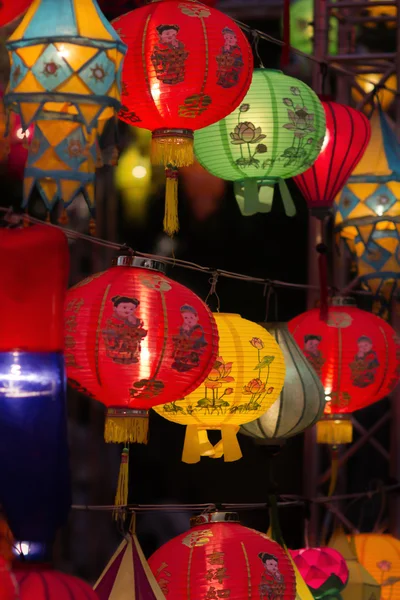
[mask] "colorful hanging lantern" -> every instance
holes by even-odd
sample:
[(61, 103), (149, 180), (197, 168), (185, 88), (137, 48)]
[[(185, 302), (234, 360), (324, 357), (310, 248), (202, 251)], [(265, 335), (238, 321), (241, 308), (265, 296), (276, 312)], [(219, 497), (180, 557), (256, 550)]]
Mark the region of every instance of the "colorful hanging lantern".
[(189, 597), (193, 600), (228, 598), (232, 600), (271, 598), (282, 600), (296, 600), (295, 575), (289, 559), (282, 547), (260, 532), (241, 526), (238, 517), (235, 513), (220, 513), (216, 512), (202, 515), (191, 520), (192, 527), (190, 531), (176, 537), (164, 545), (151, 556), (149, 564), (167, 600), (182, 600)]
[(22, 15), (28, 8), (31, 3), (31, 0), (14, 0), (11, 2), (8, 0), (0, 0), (0, 27), (3, 27), (8, 24), (15, 20)]
[[(390, 89), (397, 90), (397, 78), (395, 74), (391, 75), (385, 82), (384, 87), (378, 87), (383, 74), (377, 73), (373, 72), (367, 73), (363, 72), (355, 76), (355, 81), (362, 90), (367, 94), (374, 92), (374, 95), (364, 109), (365, 110), (371, 111), (371, 103), (373, 107), (379, 105), (384, 112), (389, 110), (395, 99), (395, 93), (391, 92)], [(356, 87), (352, 87), (352, 98), (357, 103), (363, 99), (363, 96)], [(371, 66), (371, 70), (375, 67)], [(374, 91), (375, 86), (377, 87)]]
[(351, 541), (355, 546), (357, 554), (358, 560), (378, 583), (381, 587), (381, 600), (400, 600), (400, 541), (391, 535), (387, 534), (382, 534), (368, 533), (366, 534), (359, 534), (352, 536)]
[[(314, 24), (314, 5), (312, 0), (297, 0), (291, 3), (290, 10), (290, 45), (295, 48), (307, 54), (313, 54)], [(338, 22), (336, 18), (332, 16), (329, 20), (328, 31), (329, 44), (328, 49), (329, 54), (333, 55), (337, 54), (338, 42)]]
[(332, 207), (336, 196), (341, 190), (356, 166), (362, 158), (370, 138), (370, 125), (368, 119), (362, 113), (344, 105), (329, 101), (322, 101), (326, 117), (326, 133), (321, 152), (311, 168), (293, 178), (297, 184), (314, 216), (324, 218)]
[(326, 322), (320, 319), (320, 309), (310, 310), (296, 317), (289, 322), (289, 329), (296, 341), (322, 381), (327, 401), (325, 412), (325, 418), (317, 423), (317, 442), (335, 445), (352, 442), (352, 427), (350, 414), (383, 398), (395, 388), (400, 378), (400, 341), (391, 327), (379, 317), (357, 308), (353, 300), (348, 298), (333, 298)]
[(67, 240), (61, 231), (43, 226), (34, 226), (26, 229), (0, 229), (0, 304), (2, 308), (0, 316), (0, 446), (0, 502), (15, 538), (19, 541), (53, 543), (57, 530), (66, 522), (71, 502), (66, 419), (65, 393), (63, 312), (68, 276), (69, 254)]
[(0, 600), (19, 600), (18, 588), (15, 579), (10, 570), (9, 563), (0, 557)]
[[(189, 463), (197, 463), (202, 455), (215, 458), (224, 456), (224, 460), (230, 462), (240, 459), (242, 455), (236, 436), (240, 425), (260, 416), (273, 405), (282, 388), (285, 374), (285, 367), (283, 355), (278, 345), (271, 335), (261, 326), (233, 314), (216, 313), (214, 316), (217, 324), (219, 336), (219, 356), (203, 384), (183, 400), (154, 408), (160, 415), (171, 421), (187, 426), (182, 461)], [(209, 441), (207, 430), (220, 430), (222, 439), (214, 448)]]
[(324, 389), (318, 376), (305, 357), (289, 331), (285, 323), (262, 324), (275, 339), (283, 353), (286, 369), (285, 381), (284, 386), (278, 398), (272, 406), (256, 420), (245, 424), (241, 426), (240, 432), (250, 436), (261, 443), (283, 443), (288, 438), (299, 434), (313, 425), (322, 417), (326, 403)]
[(177, 198), (178, 168), (193, 164), (193, 131), (219, 121), (240, 104), (250, 84), (252, 75), (252, 51), (246, 38), (235, 22), (226, 15), (199, 2), (187, 0), (159, 0), (125, 15), (113, 22), (117, 31), (128, 46), (128, 51), (123, 72), (123, 105), (118, 117), (129, 124), (148, 129), (153, 132), (152, 158), (154, 162), (165, 166), (167, 179), (164, 230), (171, 235), (178, 231)]
[(121, 544), (113, 556), (94, 587), (99, 600), (111, 600), (114, 598), (124, 598), (128, 588), (131, 600), (166, 600), (153, 574), (150, 569), (139, 543), (134, 528), (135, 517), (134, 517), (130, 532)]
[(341, 598), (340, 593), (345, 587), (347, 583), (349, 575), (348, 568), (344, 559), (339, 552), (331, 548), (306, 548), (308, 549), (292, 550), (291, 554), (300, 573), (312, 593), (313, 597), (317, 600), (324, 598)]
[(303, 172), (311, 166), (319, 155), (325, 135), (325, 115), (322, 105), (315, 93), (304, 83), (280, 72), (267, 69), (255, 69), (251, 86), (242, 104), (227, 117), (219, 122), (195, 133), (195, 150), (197, 159), (209, 172), (223, 179), (235, 182), (235, 195), (243, 215), (250, 215), (260, 212), (270, 212), (275, 184), (279, 182), (286, 213), (292, 216), (296, 211), (284, 180)]
[(66, 313), (66, 357), (69, 382), (107, 406), (105, 438), (108, 442), (147, 442), (148, 412), (152, 406), (182, 398), (198, 387), (209, 373), (217, 355), (218, 335), (213, 316), (205, 304), (190, 290), (168, 278), (161, 271), (163, 266), (154, 261), (123, 256), (114, 261), (115, 266), (102, 273), (95, 274), (68, 291)]
[(87, 583), (75, 577), (52, 570), (48, 565), (31, 564), (23, 562), (14, 564), (14, 572), (19, 588), (19, 596), (18, 600), (99, 600), (96, 594)]
[(358, 273), (363, 287), (370, 290), (375, 296), (374, 312), (385, 318), (389, 317), (393, 294), (397, 288), (400, 275), (400, 200), (400, 155), (396, 138), (384, 113), (379, 112), (371, 118), (372, 137), (364, 156), (336, 201), (335, 231), (344, 239), (356, 261)]
[(341, 529), (334, 532), (329, 544), (330, 547), (338, 551), (346, 561), (347, 566), (349, 570), (349, 578), (346, 587), (341, 594), (343, 600), (379, 600), (381, 597), (381, 588), (379, 584), (358, 560), (355, 546), (354, 539), (349, 540), (345, 533)]

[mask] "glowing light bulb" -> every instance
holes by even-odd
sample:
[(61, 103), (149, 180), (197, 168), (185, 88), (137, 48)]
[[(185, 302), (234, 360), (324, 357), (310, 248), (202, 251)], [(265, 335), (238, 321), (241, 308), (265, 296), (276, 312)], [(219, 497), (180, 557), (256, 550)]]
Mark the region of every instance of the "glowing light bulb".
[(159, 83), (154, 83), (151, 87), (151, 92), (152, 96), (155, 101), (158, 101), (160, 97), (160, 87)]
[(133, 168), (132, 173), (133, 177), (140, 179), (144, 178), (147, 174), (147, 170), (144, 166), (140, 165), (138, 165)]
[(70, 52), (69, 51), (65, 49), (64, 45), (61, 45), (59, 50), (58, 51), (59, 56), (63, 58), (67, 58), (70, 54)]
[(150, 358), (150, 353), (148, 349), (143, 347), (141, 351), (141, 360), (148, 362)]
[(330, 139), (330, 135), (328, 131), (329, 130), (327, 130), (325, 135), (323, 143), (321, 148), (321, 152), (319, 153), (323, 153), (325, 150), (328, 144)]
[(376, 208), (376, 213), (380, 216), (382, 216), (384, 212), (384, 208), (380, 203)]
[(29, 137), (30, 135), (30, 131), (28, 130), (25, 131), (21, 128), (19, 128), (16, 132), (16, 136), (21, 140), (22, 140)]

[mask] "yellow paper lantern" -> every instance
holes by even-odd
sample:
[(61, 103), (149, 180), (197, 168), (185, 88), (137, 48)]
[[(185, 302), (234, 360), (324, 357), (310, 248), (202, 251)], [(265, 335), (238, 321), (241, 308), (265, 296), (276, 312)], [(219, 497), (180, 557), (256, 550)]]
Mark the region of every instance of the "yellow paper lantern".
[[(397, 90), (397, 77), (393, 73), (386, 81), (383, 88), (377, 89), (372, 102), (381, 106), (382, 110), (387, 111), (395, 100), (395, 93), (391, 92), (390, 89)], [(373, 91), (374, 87), (378, 85), (381, 79), (381, 74), (372, 72), (370, 73), (364, 73), (356, 75), (355, 80), (358, 85), (363, 89), (366, 94)], [(361, 93), (354, 86), (352, 89), (352, 98), (357, 103), (361, 101), (363, 97)], [(365, 108), (370, 111), (370, 106)]]
[(360, 562), (357, 557), (357, 552), (354, 542), (354, 538), (348, 539), (346, 535), (342, 530), (338, 529), (333, 535), (328, 546), (338, 551), (346, 561), (349, 571), (349, 577), (348, 582), (345, 588), (341, 593), (342, 600), (379, 600), (381, 597), (381, 589), (378, 583)]
[(372, 534), (360, 534), (353, 536), (352, 541), (354, 542), (359, 562), (363, 565), (381, 587), (381, 600), (400, 600), (400, 541), (388, 534)]
[[(187, 426), (182, 461), (189, 463), (197, 463), (201, 456), (222, 457), (228, 462), (238, 460), (242, 455), (236, 436), (241, 424), (254, 420), (267, 411), (277, 399), (283, 386), (285, 375), (284, 357), (274, 338), (260, 325), (244, 319), (240, 315), (217, 313), (215, 317), (220, 339), (219, 356), (212, 370), (205, 381), (198, 389), (183, 400), (161, 406), (154, 409), (162, 416), (171, 421)], [(221, 441), (214, 448), (208, 438), (207, 430), (220, 430), (222, 435)]]

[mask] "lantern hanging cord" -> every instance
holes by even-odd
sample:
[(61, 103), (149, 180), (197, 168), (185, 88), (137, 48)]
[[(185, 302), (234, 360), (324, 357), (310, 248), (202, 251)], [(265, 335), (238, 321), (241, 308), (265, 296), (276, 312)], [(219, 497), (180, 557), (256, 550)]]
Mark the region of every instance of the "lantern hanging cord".
[[(206, 274), (211, 274), (211, 278), (210, 283), (212, 283), (212, 278), (216, 272), (218, 276), (239, 281), (258, 284), (265, 286), (272, 286), (275, 288), (284, 288), (296, 290), (319, 290), (319, 286), (299, 283), (286, 282), (278, 280), (256, 277), (200, 265), (173, 257), (168, 257), (136, 251), (126, 244), (122, 244), (108, 241), (97, 237), (87, 235), (58, 225), (43, 221), (34, 217), (25, 214), (23, 215), (15, 213), (8, 208), (0, 207), (0, 213), (5, 213), (3, 217), (3, 222), (7, 223), (10, 227), (15, 227), (24, 223), (39, 224), (43, 226), (56, 228), (61, 230), (65, 234), (67, 238), (74, 240), (80, 239), (99, 246), (119, 252), (123, 251), (128, 252), (135, 256), (147, 259), (152, 259), (166, 264), (172, 267), (178, 267), (196, 271)], [(352, 294), (359, 295), (372, 296), (371, 292), (362, 290), (354, 290), (360, 280), (356, 279), (347, 288), (338, 291), (332, 288), (330, 291), (342, 296), (351, 291)]]

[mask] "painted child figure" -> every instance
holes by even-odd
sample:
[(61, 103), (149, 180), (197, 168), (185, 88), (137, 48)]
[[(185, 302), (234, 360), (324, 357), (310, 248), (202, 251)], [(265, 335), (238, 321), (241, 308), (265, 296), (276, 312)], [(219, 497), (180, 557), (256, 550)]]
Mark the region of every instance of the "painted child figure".
[(222, 32), (224, 37), (225, 42), (220, 53), (217, 57), (218, 68), (217, 73), (217, 84), (224, 88), (229, 88), (234, 87), (238, 83), (240, 75), (244, 65), (243, 58), (240, 46), (237, 43), (237, 37), (235, 33), (232, 29), (225, 27)]
[(379, 363), (377, 355), (373, 348), (373, 341), (367, 336), (362, 336), (357, 340), (358, 347), (358, 351), (353, 361), (350, 365), (352, 376), (352, 382), (354, 386), (362, 388), (367, 387), (375, 382), (376, 373)]
[(325, 360), (323, 357), (322, 353), (319, 349), (319, 345), (322, 340), (321, 336), (315, 335), (306, 335), (304, 338), (304, 345), (303, 352), (309, 362), (316, 372), (319, 377), (321, 377), (323, 365), (325, 364)]
[(106, 347), (107, 355), (116, 363), (126, 365), (139, 362), (142, 339), (147, 336), (147, 332), (143, 327), (144, 323), (135, 314), (140, 302), (135, 298), (120, 296), (116, 296), (111, 299), (114, 306), (114, 311), (112, 317), (107, 320), (107, 329), (103, 330), (103, 336)]
[(198, 322), (198, 312), (191, 306), (187, 305), (183, 305), (180, 310), (182, 316), (183, 322), (180, 328), (178, 335), (173, 337), (174, 345), (172, 368), (180, 372), (187, 372), (199, 365), (202, 353), (207, 345), (204, 335), (204, 329)]
[(261, 582), (259, 587), (260, 591), (260, 598), (263, 600), (284, 600), (285, 590), (286, 588), (284, 578), (279, 569), (279, 564), (278, 560), (274, 555), (263, 552), (258, 555), (264, 566), (264, 572), (261, 578)]
[(165, 84), (174, 85), (183, 82), (185, 78), (185, 62), (189, 54), (185, 49), (184, 44), (177, 37), (180, 27), (174, 24), (170, 25), (164, 24), (157, 27), (157, 31), (159, 36), (159, 42), (154, 46), (151, 58), (156, 74), (157, 79)]

